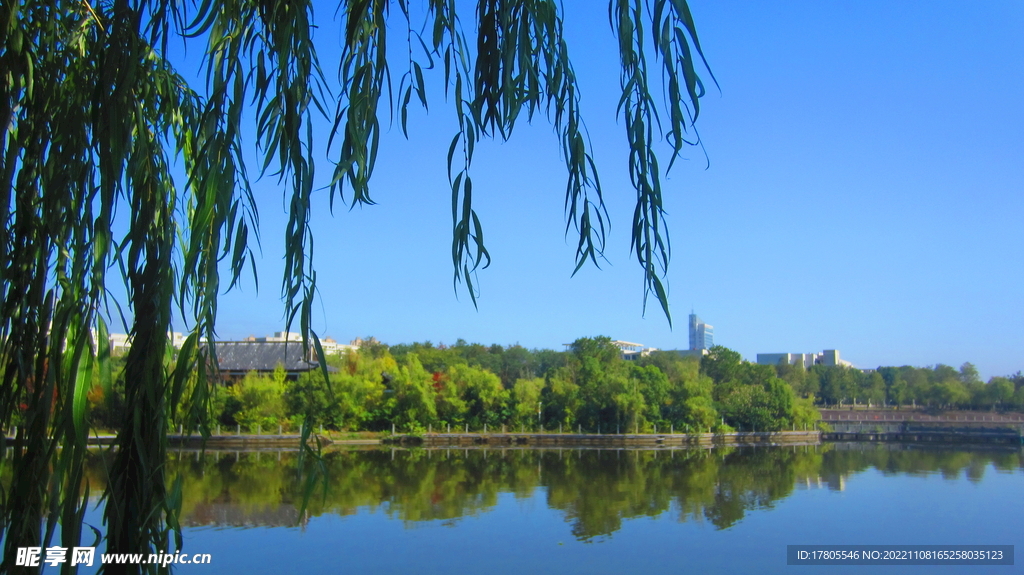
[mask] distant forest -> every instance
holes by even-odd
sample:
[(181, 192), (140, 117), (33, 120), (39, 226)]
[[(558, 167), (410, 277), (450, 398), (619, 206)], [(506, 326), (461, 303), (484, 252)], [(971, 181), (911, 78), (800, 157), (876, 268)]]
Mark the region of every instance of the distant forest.
[[(820, 420), (816, 406), (862, 404), (993, 410), (1020, 409), (1024, 404), (1024, 375), (1019, 373), (982, 382), (974, 366), (884, 367), (866, 371), (840, 366), (760, 365), (744, 361), (737, 352), (718, 345), (700, 360), (661, 350), (628, 362), (608, 337), (579, 338), (565, 351), (531, 350), (518, 346), (468, 344), (463, 339), (448, 347), (427, 342), (389, 346), (367, 337), (358, 350), (325, 357), (331, 369), (329, 385), (317, 369), (288, 380), (282, 367), (269, 374), (252, 373), (231, 384), (216, 387), (208, 402), (208, 417), (212, 425), (249, 430), (295, 430), (306, 416), (316, 425), (332, 430), (412, 432), (497, 429), (604, 432), (705, 431), (810, 429)], [(110, 430), (121, 420), (123, 380), (119, 379), (107, 395), (97, 386), (89, 396), (93, 425)]]

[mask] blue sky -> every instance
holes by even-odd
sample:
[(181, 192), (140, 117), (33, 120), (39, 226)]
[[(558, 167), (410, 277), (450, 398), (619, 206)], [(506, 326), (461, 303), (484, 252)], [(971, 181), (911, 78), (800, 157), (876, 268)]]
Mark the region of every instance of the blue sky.
[[(1024, 370), (1024, 236), (1021, 232), (1024, 196), (1024, 4), (1018, 2), (739, 2), (690, 0), (703, 47), (721, 87), (704, 97), (698, 127), (708, 153), (690, 149), (664, 182), (673, 254), (668, 280), (676, 329), (671, 330), (655, 301), (642, 315), (642, 273), (629, 251), (630, 220), (636, 195), (628, 182), (624, 128), (614, 115), (618, 94), (617, 56), (604, 2), (566, 0), (566, 33), (582, 92), (582, 104), (605, 191), (612, 226), (602, 270), (587, 266), (572, 279), (574, 240), (564, 236), (564, 169), (555, 135), (543, 119), (519, 127), (510, 142), (484, 142), (473, 165), (475, 201), (494, 264), (479, 274), (479, 309), (452, 288), (450, 198), (445, 169), (446, 149), (456, 126), (451, 106), (434, 97), (429, 115), (418, 110), (411, 115), (409, 141), (395, 125), (385, 136), (370, 191), (378, 205), (328, 213), (326, 191), (319, 194), (313, 223), (319, 288), (314, 330), (343, 342), (370, 334), (387, 343), (467, 341), (555, 348), (582, 336), (604, 335), (666, 349), (685, 348), (690, 308), (715, 327), (715, 340), (753, 360), (758, 352), (810, 352), (836, 348), (858, 367), (975, 363), (984, 377)], [(283, 306), (279, 300), (284, 212), (277, 178), (257, 182), (262, 231), (258, 295), (251, 282), (221, 298), (218, 334), (226, 339), (283, 330)], [(337, 35), (327, 7), (319, 11), (323, 63), (330, 76)], [(321, 177), (328, 177), (330, 162), (318, 158)]]

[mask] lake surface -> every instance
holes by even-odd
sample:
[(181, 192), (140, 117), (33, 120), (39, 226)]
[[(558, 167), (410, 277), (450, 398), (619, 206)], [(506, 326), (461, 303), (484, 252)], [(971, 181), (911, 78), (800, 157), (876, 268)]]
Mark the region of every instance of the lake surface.
[(211, 553), (212, 565), (178, 566), (178, 573), (371, 573), (375, 574), (666, 573), (1020, 573), (1019, 566), (787, 566), (786, 545), (884, 544), (1015, 545), (1024, 553), (1024, 459), (1020, 450), (918, 447), (905, 445), (829, 444), (814, 446), (675, 450), (585, 449), (411, 449), (342, 450), (326, 453), (327, 492), (317, 491), (300, 514), (303, 489), (297, 478), (297, 454), (276, 452), (172, 452), (169, 471), (183, 482), (182, 520), (186, 553)]

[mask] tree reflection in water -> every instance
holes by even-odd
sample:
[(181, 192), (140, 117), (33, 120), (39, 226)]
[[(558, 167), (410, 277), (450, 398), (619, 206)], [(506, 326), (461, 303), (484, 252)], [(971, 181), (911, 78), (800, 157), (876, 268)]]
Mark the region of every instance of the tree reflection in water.
[[(965, 475), (971, 482), (981, 482), (990, 465), (1000, 471), (1022, 468), (1021, 452), (1013, 450), (978, 450), (928, 449), (894, 445), (857, 445), (829, 444), (817, 446), (675, 450), (588, 449), (413, 449), (339, 450), (326, 454), (329, 477), (327, 492), (314, 494), (303, 517), (299, 513), (302, 496), (295, 453), (270, 452), (171, 452), (168, 477), (181, 479), (183, 489), (182, 526), (295, 526), (324, 514), (349, 515), (361, 510), (378, 511), (410, 524), (427, 521), (453, 522), (493, 509), (502, 493), (526, 500), (544, 489), (548, 506), (563, 513), (577, 539), (587, 541), (615, 533), (626, 519), (672, 513), (681, 521), (707, 521), (717, 529), (727, 529), (742, 520), (748, 510), (768, 508), (800, 488), (843, 489), (846, 477), (873, 468), (885, 474), (940, 474), (948, 479)], [(89, 481), (95, 493), (103, 486), (103, 464), (97, 456), (90, 465)]]

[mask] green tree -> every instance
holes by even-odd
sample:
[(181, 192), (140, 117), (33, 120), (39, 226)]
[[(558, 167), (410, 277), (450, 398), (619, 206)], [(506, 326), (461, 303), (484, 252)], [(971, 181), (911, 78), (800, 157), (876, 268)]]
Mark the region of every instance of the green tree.
[[(425, 370), (415, 354), (409, 354), (404, 365), (397, 366), (396, 372), (391, 378), (393, 389), (391, 420), (403, 430), (425, 429), (437, 420), (437, 408), (433, 375)], [(456, 396), (453, 401), (459, 401)]]
[(440, 425), (454, 425), (460, 428), (468, 417), (468, 406), (463, 392), (458, 383), (451, 378), (448, 373), (435, 372), (432, 374), (433, 382), (434, 400), (436, 408), (436, 416)]
[(820, 374), (813, 369), (807, 369), (804, 376), (803, 388), (800, 392), (806, 396), (816, 396), (820, 394), (821, 387), (820, 380)]
[(796, 393), (800, 395), (805, 396), (815, 393), (817, 391), (808, 389), (808, 382), (807, 371), (802, 362), (796, 363), (789, 363), (781, 359), (776, 368), (777, 377), (789, 383)]
[(671, 384), (666, 374), (655, 366), (641, 366), (633, 364), (630, 368), (629, 378), (637, 383), (642, 398), (645, 418), (651, 423), (666, 431), (671, 424), (671, 413), (669, 409), (671, 401)]
[(520, 379), (516, 381), (511, 392), (512, 417), (509, 423), (515, 428), (528, 425), (532, 427), (536, 424), (538, 408), (542, 408), (541, 399), (545, 384), (544, 378), (532, 378), (530, 379)]
[(306, 417), (310, 418), (311, 423), (320, 424), (332, 429), (344, 429), (357, 430), (373, 426), (373, 421), (382, 408), (384, 400), (384, 385), (381, 374), (395, 372), (396, 363), (385, 350), (378, 358), (360, 351), (346, 351), (332, 366), (340, 369), (330, 376), (330, 386), (319, 369), (305, 373), (287, 386), (285, 396), (290, 415), (298, 421)]
[(272, 376), (264, 376), (252, 371), (229, 389), (229, 395), (237, 404), (238, 408), (234, 416), (236, 422), (254, 433), (259, 426), (264, 432), (284, 423), (286, 415), (285, 395), (285, 371), (279, 364)]
[(954, 379), (948, 379), (935, 384), (933, 396), (935, 403), (942, 407), (957, 407), (965, 405), (969, 403), (971, 399), (971, 395), (968, 389), (960, 380)]
[(505, 409), (508, 401), (508, 395), (502, 385), (501, 381), (495, 374), (481, 368), (464, 365), (457, 365), (448, 369), (447, 379), (452, 382), (458, 391), (464, 407), (465, 421), (478, 431), (485, 423), (492, 428), (506, 419)]
[(900, 368), (892, 367), (879, 367), (876, 371), (882, 376), (886, 390), (886, 398), (889, 403), (901, 406), (909, 401), (909, 394), (906, 382), (901, 375), (902, 371)]
[(791, 387), (785, 382), (772, 375), (762, 383), (733, 386), (719, 401), (721, 412), (729, 425), (748, 431), (752, 430), (763, 431), (775, 431), (789, 428), (793, 422), (794, 395)]
[(674, 352), (653, 352), (649, 357), (641, 359), (641, 365), (655, 366), (666, 374), (668, 381), (668, 396), (659, 404), (663, 419), (678, 430), (705, 431), (719, 422), (719, 416), (713, 405), (713, 391), (714, 383), (711, 378), (701, 373), (700, 361), (692, 357), (685, 358)]
[(368, 336), (365, 338), (359, 338), (359, 353), (370, 358), (379, 359), (389, 355), (389, 346), (379, 341), (374, 336)]
[(722, 346), (715, 346), (710, 349), (708, 354), (701, 359), (701, 368), (702, 372), (713, 380), (716, 384), (720, 384), (735, 380), (739, 375), (742, 362), (742, 358), (739, 353)]
[(562, 367), (554, 370), (546, 377), (547, 384), (542, 392), (543, 412), (548, 415), (548, 425), (552, 427), (562, 425), (569, 429), (578, 426), (578, 415), (581, 409), (580, 386), (575, 383), (572, 371), (569, 367)]
[[(649, 422), (649, 406), (646, 401), (642, 389), (643, 381), (631, 373), (628, 381), (616, 379), (602, 381), (603, 387), (601, 395), (595, 394), (590, 397), (591, 401), (586, 411), (593, 414), (589, 421), (588, 427), (593, 430), (603, 425), (606, 432), (612, 424), (620, 426), (622, 430), (644, 432), (648, 431)], [(604, 392), (608, 394), (608, 398), (603, 397)]]
[(592, 432), (601, 429), (608, 430), (617, 425), (639, 426), (646, 408), (638, 381), (629, 379), (629, 364), (621, 358), (621, 351), (605, 336), (592, 338), (579, 338), (571, 344), (568, 370), (579, 391), (579, 407), (575, 414), (576, 422)]
[(908, 402), (910, 395), (907, 384), (898, 373), (894, 378), (888, 390), (888, 400), (898, 406), (902, 406)]
[(810, 370), (818, 378), (820, 398), (827, 404), (838, 404), (842, 402), (850, 402), (858, 396), (858, 386), (859, 372), (843, 366), (832, 366), (814, 365)]
[[(962, 378), (965, 374), (948, 365), (941, 364), (937, 364), (927, 373), (929, 380), (933, 383), (939, 383), (951, 380), (963, 381)], [(970, 373), (969, 370), (974, 368), (970, 366), (967, 373), (968, 377)], [(971, 364), (965, 364), (969, 366)]]
[(814, 397), (806, 398), (795, 398), (793, 403), (792, 418), (792, 425), (794, 429), (814, 429), (816, 424), (821, 420), (821, 414), (814, 406)]
[(866, 403), (870, 403), (876, 406), (881, 405), (886, 399), (886, 388), (885, 381), (882, 375), (876, 371), (861, 376), (860, 392), (857, 395), (858, 400)]
[(1002, 377), (992, 377), (987, 385), (988, 401), (993, 405), (1002, 408), (1009, 406), (1012, 402), (1015, 389), (1013, 384), (1008, 378)]
[(719, 413), (715, 408), (712, 400), (710, 396), (700, 395), (687, 398), (683, 404), (683, 418), (681, 427), (691, 431), (702, 432), (718, 426), (720, 422)]
[(343, 421), (340, 416), (337, 398), (319, 371), (305, 373), (301, 375), (287, 386), (284, 395), (285, 404), (290, 415), (307, 418), (313, 425), (323, 425), (330, 429), (339, 429), (343, 427)]
[(568, 355), (566, 352), (561, 352), (548, 349), (542, 349), (540, 350), (533, 350), (532, 353), (536, 361), (536, 367), (534, 373), (535, 376), (542, 377), (546, 376), (555, 369), (565, 366)]
[(691, 373), (694, 367), (699, 368), (699, 360), (692, 357), (684, 357), (673, 351), (659, 351), (652, 351), (651, 353), (638, 359), (638, 365), (645, 366), (655, 366), (667, 376), (671, 382), (679, 381), (685, 378), (687, 374)]
[(518, 379), (534, 377), (538, 375), (535, 359), (530, 351), (518, 345), (514, 345), (503, 349), (498, 356), (497, 369), (493, 370), (500, 378), (506, 389), (510, 389)]
[(466, 364), (467, 360), (460, 353), (458, 348), (441, 345), (435, 346), (431, 341), (421, 342), (393, 346), (390, 351), (394, 358), (400, 363), (404, 361), (409, 354), (415, 354), (423, 368), (432, 373), (443, 374), (449, 367), (461, 364)]
[(930, 392), (930, 384), (928, 380), (928, 374), (929, 370), (926, 368), (917, 368), (909, 366), (903, 366), (900, 369), (901, 378), (906, 382), (907, 390), (907, 397), (905, 403), (915, 403), (923, 405), (927, 403)]
[(1024, 407), (1024, 386), (1017, 388), (1013, 395), (1011, 403), (1015, 408), (1019, 409)]
[(966, 362), (961, 365), (959, 372), (959, 379), (964, 385), (969, 387), (973, 384), (980, 384), (981, 380), (977, 368), (969, 362)]

